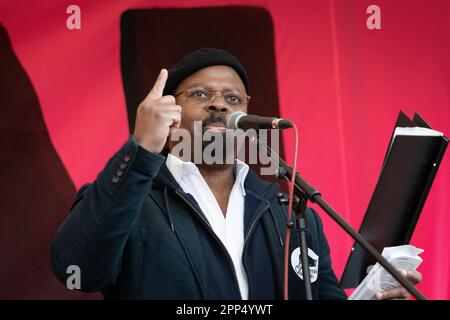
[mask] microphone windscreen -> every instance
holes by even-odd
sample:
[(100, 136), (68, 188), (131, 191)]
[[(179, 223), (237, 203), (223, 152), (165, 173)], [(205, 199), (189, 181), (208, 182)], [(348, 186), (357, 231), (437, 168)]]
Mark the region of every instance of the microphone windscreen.
[(248, 115), (244, 112), (240, 111), (235, 111), (237, 112), (233, 112), (228, 118), (227, 127), (229, 129), (238, 129), (238, 120), (243, 116)]

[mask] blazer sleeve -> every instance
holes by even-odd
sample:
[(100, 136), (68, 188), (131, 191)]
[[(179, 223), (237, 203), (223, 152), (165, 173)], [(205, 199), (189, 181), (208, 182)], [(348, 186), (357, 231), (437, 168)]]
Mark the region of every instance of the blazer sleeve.
[(65, 284), (67, 279), (71, 275), (66, 272), (69, 265), (75, 265), (79, 267), (81, 272), (81, 286), (80, 290), (88, 292), (97, 291), (114, 284), (120, 270), (122, 253), (132, 227), (141, 209), (144, 198), (151, 188), (152, 182), (166, 158), (161, 155), (149, 152), (140, 146), (132, 135), (116, 154), (111, 158), (92, 184), (84, 185), (77, 194), (69, 214), (56, 233), (50, 249), (50, 257), (52, 269), (57, 278)]

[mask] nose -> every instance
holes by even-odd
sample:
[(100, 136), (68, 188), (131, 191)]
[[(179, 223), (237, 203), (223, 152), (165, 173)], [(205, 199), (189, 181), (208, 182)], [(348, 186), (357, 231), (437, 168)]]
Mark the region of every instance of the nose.
[(207, 109), (211, 112), (211, 111), (214, 112), (231, 113), (232, 111), (232, 109), (225, 103), (224, 98), (220, 95), (215, 95), (213, 99), (209, 104)]
[(229, 113), (231, 112), (231, 108), (224, 104), (219, 105), (211, 103), (208, 107), (208, 111), (212, 112), (216, 112)]

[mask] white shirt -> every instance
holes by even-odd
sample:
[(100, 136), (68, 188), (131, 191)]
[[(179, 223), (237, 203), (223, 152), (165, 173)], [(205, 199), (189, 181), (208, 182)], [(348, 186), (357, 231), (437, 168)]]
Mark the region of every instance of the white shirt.
[(244, 199), (245, 195), (244, 182), (248, 172), (249, 168), (247, 164), (237, 159), (235, 163), (236, 177), (234, 185), (231, 191), (227, 208), (226, 217), (222, 212), (220, 207), (215, 197), (195, 164), (191, 162), (186, 162), (169, 153), (167, 157), (166, 164), (169, 170), (172, 174), (185, 193), (189, 193), (194, 197), (215, 233), (227, 250), (231, 258), (235, 269), (241, 295), (243, 299), (248, 300), (248, 279), (242, 261), (242, 256), (244, 244)]

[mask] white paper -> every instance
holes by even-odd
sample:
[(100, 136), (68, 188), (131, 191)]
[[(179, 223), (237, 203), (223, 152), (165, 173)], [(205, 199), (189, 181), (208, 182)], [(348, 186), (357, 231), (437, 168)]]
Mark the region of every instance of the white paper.
[(406, 136), (443, 136), (443, 133), (440, 132), (432, 129), (420, 127), (396, 127), (394, 133), (394, 137), (399, 135)]
[(443, 133), (440, 132), (432, 129), (420, 127), (396, 127), (389, 148), (389, 152), (396, 137), (399, 136), (443, 136)]
[[(349, 297), (348, 300), (374, 300), (374, 293), (390, 289), (400, 285), (379, 263), (376, 263), (365, 278)], [(392, 265), (398, 269), (412, 270), (416, 270), (423, 260), (418, 255), (423, 252), (423, 250), (410, 245), (405, 245), (401, 246), (384, 248), (382, 254)]]

